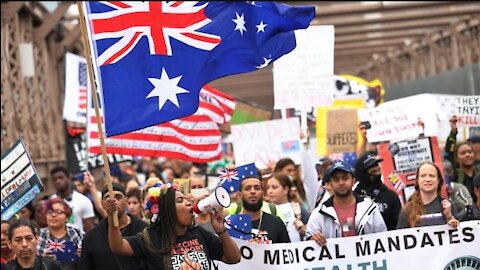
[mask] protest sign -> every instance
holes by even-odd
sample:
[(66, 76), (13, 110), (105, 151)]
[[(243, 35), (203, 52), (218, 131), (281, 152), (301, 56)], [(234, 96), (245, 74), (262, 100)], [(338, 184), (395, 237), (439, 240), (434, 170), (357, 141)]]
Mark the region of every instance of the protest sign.
[(469, 96), (457, 97), (455, 101), (455, 106), (457, 118), (458, 120), (457, 125), (462, 126), (480, 126), (480, 96)]
[[(70, 172), (75, 173), (81, 172), (103, 166), (103, 158), (101, 154), (93, 154), (88, 152), (87, 150), (86, 133), (82, 133), (73, 137), (68, 134), (66, 140), (67, 162), (67, 167)], [(115, 164), (120, 162), (129, 161), (133, 160), (133, 157), (129, 155), (115, 154), (107, 154), (108, 159), (110, 164)]]
[(334, 81), (333, 74), (334, 70), (333, 66), (334, 58), (334, 25), (315, 25), (303, 30), (296, 30), (295, 33), (297, 46), (293, 51), (279, 59), (274, 64), (274, 109), (297, 108), (307, 108), (312, 106), (331, 105), (333, 98)]
[(15, 144), (2, 155), (1, 166), (1, 220), (9, 220), (19, 211), (39, 194), (43, 189), (43, 185), (40, 179), (26, 147), (22, 140), (18, 140)]
[(232, 140), (235, 160), (237, 164), (245, 164), (254, 162), (259, 169), (268, 169), (272, 162), (277, 162), (280, 158), (289, 157), (297, 164), (300, 162), (300, 154), (302, 150), (302, 146), (299, 138), (300, 128), (298, 118), (290, 118), (235, 125), (231, 126), (232, 134)]
[[(239, 263), (232, 265), (218, 263), (218, 270), (240, 270), (247, 269), (280, 270), (303, 269), (301, 270), (380, 269), (398, 270), (409, 269), (477, 269), (480, 264), (478, 249), (480, 245), (480, 221), (460, 222), (459, 229), (454, 229), (447, 225), (431, 226), (397, 230), (359, 236), (328, 239), (326, 246), (320, 246), (313, 241), (308, 241), (280, 244), (257, 244), (245, 240), (233, 239), (239, 247), (242, 258)], [(436, 254), (433, 260), (431, 254)]]
[(383, 160), (381, 167), (382, 175), (384, 184), (398, 194), (402, 202), (406, 202), (413, 191), (416, 174), (416, 168), (426, 161), (433, 162), (439, 167), (441, 172), (443, 172), (442, 156), (438, 144), (437, 137), (425, 137), (416, 139), (397, 142), (393, 144), (385, 143), (379, 145), (379, 154)]
[(65, 57), (65, 95), (63, 111), (63, 118), (68, 121), (84, 124), (86, 124), (87, 120), (87, 88), (88, 82), (86, 74), (87, 71), (85, 58), (68, 52)]
[(349, 100), (334, 100), (333, 106), (326, 106), (318, 107), (316, 111), (316, 119), (317, 147), (316, 146), (317, 155), (322, 156), (328, 156), (334, 153), (340, 153), (355, 152), (360, 143), (359, 139), (361, 139), (359, 135), (358, 124), (357, 109), (365, 107), (365, 100), (353, 99)]

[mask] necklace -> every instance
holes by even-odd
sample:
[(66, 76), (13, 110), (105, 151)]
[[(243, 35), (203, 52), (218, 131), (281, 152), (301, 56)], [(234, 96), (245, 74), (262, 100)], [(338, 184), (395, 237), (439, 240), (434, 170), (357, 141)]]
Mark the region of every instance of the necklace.
[(261, 212), (260, 217), (259, 225), (258, 225), (257, 229), (259, 232), (261, 227), (263, 216), (263, 212)]
[(120, 228), (121, 232), (122, 236), (124, 232), (127, 228), (129, 224), (130, 226), (131, 220), (130, 216), (127, 215), (128, 220), (127, 221), (127, 222), (124, 226)]

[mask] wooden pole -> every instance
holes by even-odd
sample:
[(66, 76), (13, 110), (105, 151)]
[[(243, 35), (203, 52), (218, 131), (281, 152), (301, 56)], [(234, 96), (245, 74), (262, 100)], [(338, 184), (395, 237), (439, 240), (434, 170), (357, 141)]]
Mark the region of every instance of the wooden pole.
[[(86, 56), (88, 74), (91, 87), (92, 96), (94, 105), (99, 136), (104, 164), (104, 169), (106, 177), (106, 181), (110, 198), (114, 198), (111, 178), (109, 164), (107, 155), (103, 130), (102, 125), (100, 119), (100, 115), (98, 103), (98, 99), (96, 87), (93, 74), (93, 66), (91, 56), (91, 52), (88, 39), (85, 16), (81, 1), (77, 1), (77, 5), (79, 10), (79, 23), (81, 27), (82, 37), (84, 47)], [(113, 216), (113, 219), (115, 227), (119, 227), (118, 215), (118, 211), (116, 211)]]

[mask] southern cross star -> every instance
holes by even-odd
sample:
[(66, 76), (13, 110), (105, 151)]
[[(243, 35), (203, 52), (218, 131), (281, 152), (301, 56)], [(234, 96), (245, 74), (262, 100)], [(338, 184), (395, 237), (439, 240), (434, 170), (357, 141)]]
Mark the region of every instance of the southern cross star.
[(245, 27), (244, 13), (240, 16), (236, 11), (236, 19), (231, 20), (236, 24), (235, 29), (235, 31), (238, 30), (240, 31), (241, 35), (243, 35), (243, 31), (245, 31), (246, 33), (247, 29)]
[(189, 93), (189, 91), (185, 89), (178, 86), (178, 84), (183, 76), (180, 76), (170, 79), (165, 69), (162, 68), (160, 79), (154, 78), (147, 78), (155, 88), (148, 94), (146, 98), (157, 97), (159, 98), (159, 110), (161, 110), (165, 104), (167, 100), (173, 103), (175, 106), (180, 107), (178, 100), (177, 95), (183, 93)]

